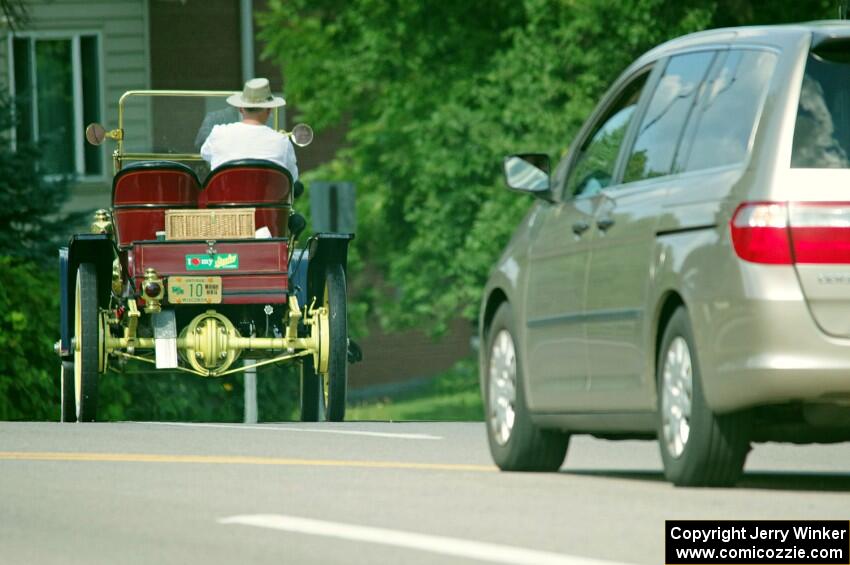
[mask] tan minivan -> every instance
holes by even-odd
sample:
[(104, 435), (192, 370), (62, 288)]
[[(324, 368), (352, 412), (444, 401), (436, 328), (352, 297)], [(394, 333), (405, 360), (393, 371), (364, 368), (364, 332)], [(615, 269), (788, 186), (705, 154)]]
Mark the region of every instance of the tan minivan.
[(579, 133), (566, 156), (550, 176), (547, 155), (515, 154), (504, 160), (508, 186), (538, 198), (494, 268), (485, 287), (480, 319), (480, 372), (490, 448), (496, 464), (504, 470), (557, 470), (562, 465), (570, 434), (585, 433), (607, 438), (658, 437), (666, 478), (678, 485), (729, 485), (739, 477), (752, 441), (829, 442), (850, 440), (850, 23), (836, 21), (784, 26), (723, 29), (692, 34), (661, 45), (638, 59), (618, 78)]

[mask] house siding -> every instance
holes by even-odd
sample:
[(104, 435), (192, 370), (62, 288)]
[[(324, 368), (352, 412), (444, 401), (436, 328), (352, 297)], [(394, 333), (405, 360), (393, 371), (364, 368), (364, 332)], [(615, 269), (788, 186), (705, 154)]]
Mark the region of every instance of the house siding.
[[(101, 120), (107, 128), (117, 127), (118, 119), (117, 101), (126, 90), (150, 88), (150, 72), (148, 42), (148, 0), (29, 0), (26, 4), (30, 19), (15, 32), (21, 35), (72, 32), (94, 32), (100, 36), (100, 74)], [(109, 187), (112, 174), (111, 152), (113, 147), (109, 142), (102, 147), (103, 179), (89, 179), (76, 185), (68, 209), (85, 210), (108, 206), (110, 195)], [(0, 83), (6, 91), (10, 91), (9, 30), (3, 30), (0, 45), (0, 64), (5, 72), (0, 72)], [(131, 113), (124, 117), (128, 124), (140, 123), (140, 117)]]

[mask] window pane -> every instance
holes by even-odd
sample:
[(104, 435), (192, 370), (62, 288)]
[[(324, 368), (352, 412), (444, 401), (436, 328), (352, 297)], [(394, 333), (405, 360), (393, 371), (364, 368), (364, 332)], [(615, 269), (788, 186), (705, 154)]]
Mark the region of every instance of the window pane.
[(847, 59), (850, 46), (849, 42), (836, 42), (828, 52), (809, 55), (803, 81), (794, 133), (791, 166), (801, 168), (850, 168), (850, 82), (850, 64)]
[(583, 145), (573, 167), (567, 186), (567, 195), (593, 194), (608, 186), (612, 178), (619, 150), (633, 114), (649, 72), (648, 69), (624, 88), (618, 100), (599, 122)]
[(30, 39), (13, 39), (13, 69), (15, 84), (15, 98), (17, 105), (17, 114), (16, 139), (20, 142), (25, 143), (34, 141), (33, 120), (33, 87), (32, 83)]
[(680, 151), (677, 169), (689, 171), (734, 164), (743, 161), (747, 154), (749, 141), (765, 98), (766, 91), (776, 63), (776, 56), (772, 53), (750, 50), (736, 50), (728, 52), (718, 70), (707, 84), (704, 94), (698, 104), (700, 115), (691, 121), (695, 127), (695, 133), (686, 135), (686, 139), (693, 139), (690, 148)]
[(44, 153), (45, 173), (60, 173), (69, 174), (75, 172), (75, 148), (73, 134), (74, 124), (73, 79), (71, 56), (71, 42), (67, 40), (38, 40), (35, 45), (37, 86), (38, 128), (40, 141), (44, 142)]
[(698, 89), (715, 55), (715, 52), (697, 52), (678, 56), (671, 58), (658, 84), (641, 123), (636, 140), (629, 159), (624, 177), (624, 183), (666, 175), (671, 172), (674, 157), (686, 123), (691, 113)]
[[(100, 88), (98, 71), (99, 67), (98, 45), (97, 36), (81, 36), (80, 41), (81, 68), (83, 103), (83, 121), (84, 127), (93, 122), (100, 122)], [(102, 173), (102, 149), (85, 143), (84, 148), (85, 163), (84, 170), (87, 175), (97, 175)]]

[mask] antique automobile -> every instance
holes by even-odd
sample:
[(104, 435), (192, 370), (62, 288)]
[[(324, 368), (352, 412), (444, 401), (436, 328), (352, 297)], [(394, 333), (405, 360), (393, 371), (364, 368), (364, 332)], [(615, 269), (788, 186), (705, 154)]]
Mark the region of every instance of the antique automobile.
[[(61, 296), (61, 338), (56, 347), (62, 359), (62, 422), (97, 420), (98, 381), (106, 371), (146, 370), (186, 372), (203, 378), (222, 377), (247, 370), (286, 363), (301, 364), (300, 408), (302, 421), (344, 420), (348, 353), (346, 286), (347, 249), (353, 234), (313, 234), (299, 250), (295, 245), (307, 222), (293, 210), (293, 202), (303, 188), (287, 169), (269, 161), (249, 159), (229, 162), (209, 172), (197, 151), (213, 124), (239, 120), (223, 100), (233, 92), (161, 91), (128, 91), (119, 99), (116, 130), (92, 123), (86, 130), (86, 138), (92, 145), (114, 140), (111, 208), (96, 211), (90, 232), (72, 235), (68, 247), (60, 250)], [(312, 129), (301, 123), (285, 134), (299, 147), (312, 142)], [(272, 126), (277, 129), (279, 117), (275, 108)]]

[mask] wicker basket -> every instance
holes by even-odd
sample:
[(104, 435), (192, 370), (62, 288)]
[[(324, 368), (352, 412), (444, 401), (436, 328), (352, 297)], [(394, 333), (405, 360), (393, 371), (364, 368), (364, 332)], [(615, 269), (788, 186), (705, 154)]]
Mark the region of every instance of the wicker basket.
[(232, 209), (200, 210), (167, 210), (165, 214), (166, 240), (221, 239), (255, 238), (255, 208), (234, 208)]

